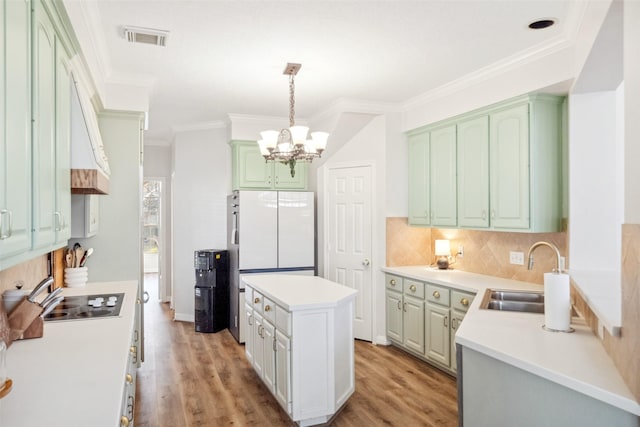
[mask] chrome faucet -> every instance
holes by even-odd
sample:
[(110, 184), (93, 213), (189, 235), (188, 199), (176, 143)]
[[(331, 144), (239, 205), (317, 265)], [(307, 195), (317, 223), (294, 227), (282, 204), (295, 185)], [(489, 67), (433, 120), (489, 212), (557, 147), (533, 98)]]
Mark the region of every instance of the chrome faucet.
[(556, 252), (556, 268), (552, 271), (562, 273), (560, 268), (561, 262), (561, 256), (558, 248), (554, 245), (545, 241), (540, 241), (533, 244), (530, 248), (527, 255), (528, 261), (528, 270), (532, 269), (534, 262), (533, 253), (536, 248), (540, 246), (548, 246)]

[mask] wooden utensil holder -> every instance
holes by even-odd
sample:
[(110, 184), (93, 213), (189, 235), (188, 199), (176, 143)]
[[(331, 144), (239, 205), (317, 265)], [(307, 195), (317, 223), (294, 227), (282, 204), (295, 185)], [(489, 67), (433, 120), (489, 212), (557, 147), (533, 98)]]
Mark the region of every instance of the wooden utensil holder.
[[(34, 338), (39, 338), (43, 336), (43, 326), (44, 322), (41, 316), (42, 308), (38, 303), (30, 302), (25, 297), (8, 315), (4, 314), (7, 317), (9, 330), (7, 338), (7, 330), (1, 332), (7, 346), (8, 347), (16, 340)], [(4, 312), (4, 308), (0, 306), (0, 311)]]

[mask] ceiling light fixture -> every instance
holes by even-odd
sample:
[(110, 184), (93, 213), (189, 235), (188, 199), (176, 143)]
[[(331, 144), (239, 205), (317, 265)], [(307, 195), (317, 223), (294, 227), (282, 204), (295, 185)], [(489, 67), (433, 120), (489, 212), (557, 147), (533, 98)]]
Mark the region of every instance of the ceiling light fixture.
[(295, 177), (295, 167), (297, 162), (302, 161), (310, 162), (317, 157), (319, 158), (326, 147), (327, 141), (329, 134), (325, 132), (314, 132), (310, 133), (311, 139), (307, 139), (308, 127), (295, 125), (295, 88), (294, 77), (301, 68), (301, 64), (288, 63), (283, 73), (289, 76), (289, 128), (285, 128), (279, 131), (271, 130), (260, 132), (261, 139), (257, 141), (261, 153), (266, 161), (280, 162), (289, 166), (291, 173), (291, 177)]

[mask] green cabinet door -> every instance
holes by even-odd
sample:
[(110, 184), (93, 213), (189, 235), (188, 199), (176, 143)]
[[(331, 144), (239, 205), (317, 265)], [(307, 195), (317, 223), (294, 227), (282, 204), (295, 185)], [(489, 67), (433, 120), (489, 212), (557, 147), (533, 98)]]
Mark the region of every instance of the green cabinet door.
[(403, 308), (404, 314), (403, 322), (404, 330), (404, 345), (408, 348), (417, 352), (420, 354), (424, 354), (425, 348), (424, 317), (425, 314), (424, 301), (410, 296), (405, 295), (404, 298)]
[(65, 245), (70, 238), (71, 204), (70, 173), (70, 143), (71, 85), (69, 59), (67, 53), (59, 39), (56, 39), (56, 136), (55, 144), (56, 148), (56, 222), (56, 236), (55, 241), (56, 245)]
[(31, 245), (31, 130), (30, 65), (31, 61), (30, 32), (31, 11), (29, 2), (21, 1), (8, 1), (2, 3), (0, 10), (0, 55), (3, 59), (0, 66), (0, 100), (0, 142), (0, 217), (0, 260), (29, 251)]
[(427, 303), (425, 325), (427, 351), (426, 352), (427, 357), (446, 366), (450, 365), (450, 343), (449, 320), (449, 309), (432, 303)]
[(303, 190), (307, 188), (307, 162), (296, 162), (294, 176), (291, 176), (291, 170), (289, 165), (275, 162), (273, 166), (274, 168), (274, 180), (273, 184), (275, 189), (298, 189)]
[(402, 305), (403, 301), (402, 293), (388, 290), (386, 292), (386, 325), (387, 337), (399, 343), (403, 343), (403, 310)]
[(55, 139), (55, 35), (51, 21), (40, 2), (34, 2), (33, 41), (33, 121), (32, 125), (33, 139), (33, 207), (34, 211), (33, 220), (33, 248), (41, 248), (53, 244), (56, 233), (56, 183), (55, 162), (56, 158)]
[(430, 225), (429, 167), (429, 140), (430, 136), (427, 131), (408, 135), (408, 167), (409, 177), (408, 186), (409, 208), (409, 216), (408, 221), (410, 225)]
[(456, 348), (455, 339), (455, 335), (463, 320), (466, 313), (455, 310), (451, 310), (451, 328), (450, 343), (451, 347), (450, 352), (450, 366), (451, 370), (455, 372), (457, 371)]
[(491, 226), (495, 229), (529, 229), (529, 205), (530, 201), (529, 186), (529, 103), (518, 105), (490, 114), (490, 156), (491, 172), (490, 183)]
[(456, 170), (456, 125), (451, 125), (446, 127), (435, 129), (431, 131), (430, 142), (429, 168), (430, 172), (429, 176), (431, 215), (431, 226), (457, 226), (457, 199)]
[(256, 143), (249, 141), (244, 142), (236, 142), (233, 147), (234, 152), (233, 158), (234, 162), (233, 167), (235, 180), (234, 181), (234, 189), (272, 189), (272, 164), (266, 162), (260, 153)]
[(489, 124), (488, 115), (478, 118), (462, 121), (457, 125), (457, 157), (458, 185), (458, 225), (462, 227), (483, 228), (489, 227)]

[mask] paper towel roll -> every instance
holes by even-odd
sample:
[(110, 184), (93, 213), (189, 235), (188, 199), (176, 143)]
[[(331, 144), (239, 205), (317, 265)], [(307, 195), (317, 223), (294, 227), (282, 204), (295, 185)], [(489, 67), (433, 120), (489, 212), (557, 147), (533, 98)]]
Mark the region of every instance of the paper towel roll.
[(570, 331), (571, 308), (570, 301), (570, 275), (562, 273), (544, 273), (544, 286), (545, 326), (548, 329), (563, 331)]

